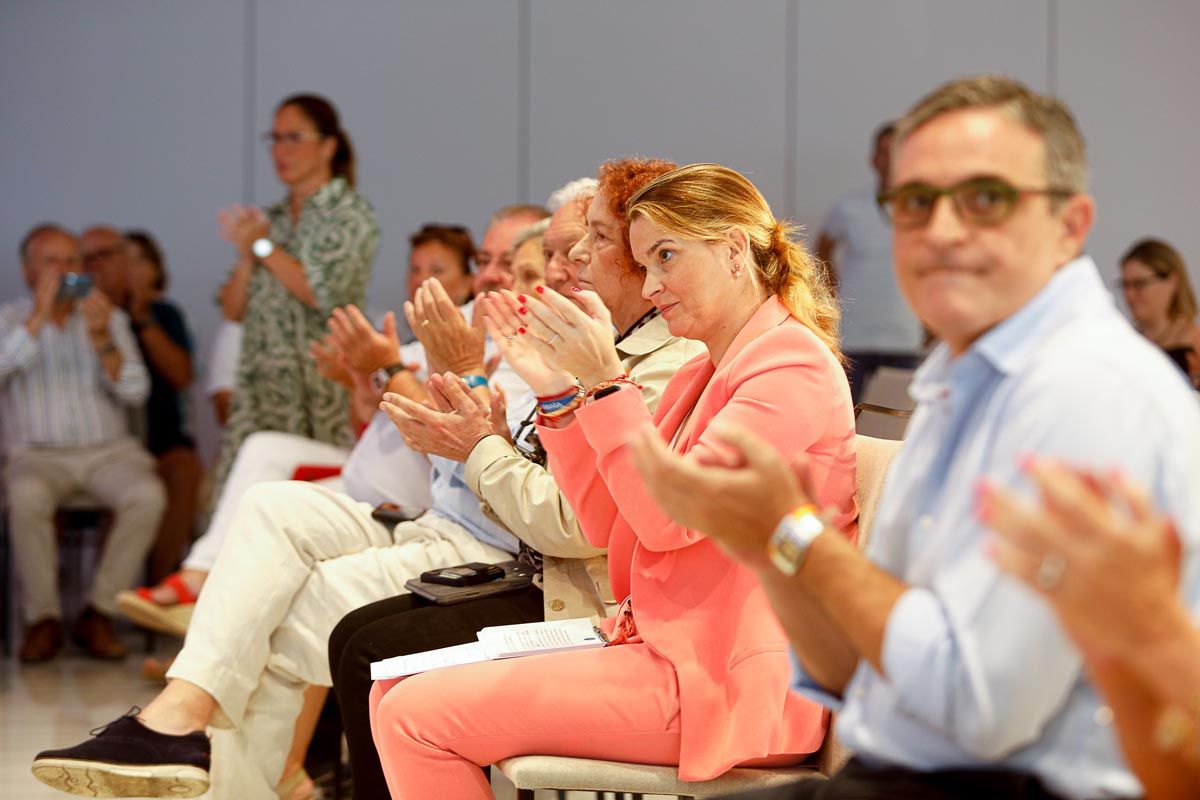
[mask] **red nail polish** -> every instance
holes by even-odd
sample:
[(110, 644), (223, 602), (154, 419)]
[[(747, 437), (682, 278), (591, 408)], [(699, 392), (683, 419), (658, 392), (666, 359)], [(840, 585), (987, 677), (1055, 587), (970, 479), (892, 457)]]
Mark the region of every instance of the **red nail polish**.
[(545, 287), (541, 285), (536, 286), (536, 290), (539, 294), (543, 294), (545, 291)]
[(526, 329), (524, 327), (520, 327), (518, 330), (519, 335), (520, 334), (524, 334), (526, 333)]
[(572, 292), (577, 292), (577, 293), (582, 291), (580, 287), (576, 286), (575, 287), (571, 287)]
[(518, 301), (523, 304), (526, 303), (526, 297), (522, 294), (518, 296)]
[(981, 480), (975, 484), (974, 509), (976, 518), (983, 522), (987, 522), (991, 518), (993, 510), (993, 488), (986, 482)]
[(528, 313), (528, 309), (526, 307), (522, 307), (519, 309), (519, 313), (523, 315)]

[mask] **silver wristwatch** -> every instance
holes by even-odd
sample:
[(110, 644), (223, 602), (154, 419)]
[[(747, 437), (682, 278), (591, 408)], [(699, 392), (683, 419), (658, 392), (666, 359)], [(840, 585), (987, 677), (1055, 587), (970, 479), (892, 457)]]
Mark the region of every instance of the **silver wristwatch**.
[(786, 576), (794, 576), (800, 569), (813, 541), (827, 529), (824, 521), (818, 516), (816, 507), (811, 504), (805, 504), (784, 517), (772, 534), (767, 545), (768, 556), (775, 567)]
[(254, 241), (251, 248), (254, 255), (259, 259), (264, 259), (268, 257), (273, 253), (275, 246), (271, 239), (264, 237)]
[(373, 387), (379, 392), (385, 392), (392, 377), (398, 373), (406, 369), (404, 364), (398, 363), (372, 371), (369, 376)]

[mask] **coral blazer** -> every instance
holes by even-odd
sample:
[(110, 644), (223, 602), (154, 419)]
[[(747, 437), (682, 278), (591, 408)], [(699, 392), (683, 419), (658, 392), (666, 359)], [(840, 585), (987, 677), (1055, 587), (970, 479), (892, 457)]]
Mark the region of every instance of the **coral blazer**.
[[(626, 441), (652, 419), (637, 391), (625, 390), (579, 409), (572, 424), (560, 430), (538, 428), (555, 476), (579, 518), (584, 534), (596, 546), (609, 548), (611, 585), (616, 599), (630, 598), (639, 632), (645, 642), (675, 666), (679, 688), (681, 749), (678, 775), (684, 780), (708, 780), (745, 761), (772, 755), (814, 753), (822, 742), (828, 714), (818, 705), (791, 691), (791, 664), (788, 639), (755, 576), (704, 535), (676, 524), (657, 507), (642, 485)], [(845, 372), (828, 348), (773, 296), (751, 317), (716, 367), (706, 355), (687, 362), (668, 384), (652, 422), (669, 442), (683, 423), (688, 425), (673, 447), (682, 454), (722, 446), (705, 433), (716, 418), (743, 425), (790, 457), (807, 454), (818, 502), (838, 510), (840, 530), (853, 526), (855, 481), (854, 418)]]

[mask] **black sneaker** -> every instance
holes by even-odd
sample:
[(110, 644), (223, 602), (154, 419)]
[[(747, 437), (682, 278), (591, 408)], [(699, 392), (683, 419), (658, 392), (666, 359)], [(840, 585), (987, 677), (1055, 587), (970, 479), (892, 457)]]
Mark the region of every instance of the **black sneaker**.
[(32, 765), (33, 775), (46, 785), (71, 794), (88, 797), (131, 798), (191, 798), (202, 794), (209, 789), (210, 741), (202, 731), (179, 736), (151, 731), (136, 718), (141, 709), (135, 706), (124, 716), (91, 732), (94, 738), (72, 747), (39, 752)]

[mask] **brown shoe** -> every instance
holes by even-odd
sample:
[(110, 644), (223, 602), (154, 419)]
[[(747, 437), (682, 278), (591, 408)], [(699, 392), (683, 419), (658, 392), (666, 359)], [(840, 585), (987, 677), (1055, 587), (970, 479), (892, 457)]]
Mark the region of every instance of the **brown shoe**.
[(19, 651), (19, 660), (24, 663), (34, 663), (47, 661), (53, 659), (58, 653), (63, 645), (64, 637), (63, 626), (58, 618), (45, 618), (28, 627), (23, 642)]
[(110, 617), (89, 606), (81, 613), (72, 630), (72, 640), (95, 658), (107, 660), (121, 660), (127, 655), (126, 648), (117, 637)]

